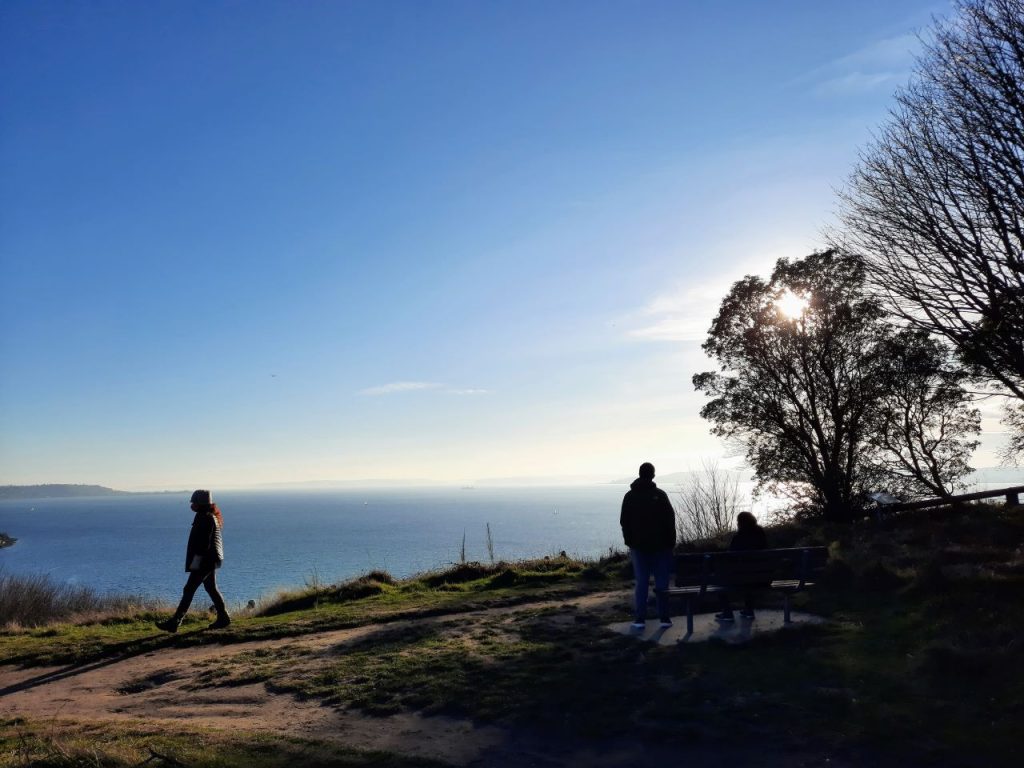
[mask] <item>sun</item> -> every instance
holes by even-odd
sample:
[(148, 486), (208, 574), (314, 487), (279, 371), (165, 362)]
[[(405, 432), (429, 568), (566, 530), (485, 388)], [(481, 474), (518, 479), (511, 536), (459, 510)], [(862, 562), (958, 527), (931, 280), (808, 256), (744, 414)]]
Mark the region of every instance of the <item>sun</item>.
[(776, 301), (776, 305), (778, 309), (786, 318), (794, 320), (799, 319), (808, 307), (808, 299), (798, 295), (787, 289)]

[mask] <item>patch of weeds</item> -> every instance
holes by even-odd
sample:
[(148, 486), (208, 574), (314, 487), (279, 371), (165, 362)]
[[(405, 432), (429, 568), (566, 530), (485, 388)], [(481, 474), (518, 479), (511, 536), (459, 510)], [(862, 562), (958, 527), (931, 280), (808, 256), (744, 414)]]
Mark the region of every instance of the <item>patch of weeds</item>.
[(411, 758), (389, 753), (354, 750), (314, 740), (279, 737), (263, 733), (194, 731), (131, 725), (83, 725), (63, 722), (58, 730), (51, 724), (37, 724), (21, 720), (0, 721), (0, 768), (22, 768), (27, 765), (42, 768), (136, 768), (141, 765), (183, 765), (192, 768), (288, 768), (299, 765), (309, 768), (367, 768), (385, 766), (397, 768), (442, 768), (444, 764), (421, 758)]
[(905, 583), (905, 579), (882, 562), (874, 561), (869, 564), (858, 573), (857, 584), (859, 589), (870, 592), (890, 592)]
[(476, 562), (461, 563), (447, 570), (426, 575), (420, 579), (427, 586), (433, 588), (463, 584), (467, 582), (477, 581), (491, 575), (495, 570), (495, 566), (489, 566)]
[(121, 687), (117, 689), (117, 692), (123, 695), (131, 695), (162, 686), (169, 682), (182, 678), (182, 673), (170, 670), (165, 670), (153, 674), (131, 680), (127, 682)]

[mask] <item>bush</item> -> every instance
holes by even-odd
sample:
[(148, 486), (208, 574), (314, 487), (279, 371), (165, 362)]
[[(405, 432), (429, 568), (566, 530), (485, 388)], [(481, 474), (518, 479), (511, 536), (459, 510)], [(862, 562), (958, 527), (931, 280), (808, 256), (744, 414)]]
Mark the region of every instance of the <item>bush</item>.
[(876, 561), (866, 565), (859, 575), (859, 587), (866, 591), (880, 591), (887, 592), (903, 584), (903, 579), (895, 572), (884, 564)]
[(273, 616), (300, 610), (305, 610), (317, 607), (322, 602), (344, 602), (357, 600), (382, 593), (385, 585), (394, 585), (394, 577), (384, 571), (376, 570), (337, 585), (321, 586), (317, 578), (307, 583), (307, 588), (300, 592), (286, 592), (280, 593), (259, 610), (256, 615), (263, 616)]
[(495, 566), (486, 566), (478, 562), (468, 562), (459, 564), (446, 570), (429, 574), (421, 579), (428, 587), (435, 588), (445, 585), (460, 584), (481, 579), (495, 572)]

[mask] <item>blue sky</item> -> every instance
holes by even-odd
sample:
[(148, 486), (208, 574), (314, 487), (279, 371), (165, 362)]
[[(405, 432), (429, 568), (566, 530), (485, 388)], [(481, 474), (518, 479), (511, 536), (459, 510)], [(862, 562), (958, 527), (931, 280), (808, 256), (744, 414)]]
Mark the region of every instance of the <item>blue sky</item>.
[(645, 459), (670, 473), (725, 454), (702, 421), (689, 378), (708, 366), (698, 345), (730, 282), (822, 246), (838, 188), (909, 74), (918, 32), (950, 7), (944, 2), (193, 2), (13, 2), (0, 7), (0, 483), (85, 482), (131, 489), (387, 478), (462, 483), (505, 477), (624, 477)]

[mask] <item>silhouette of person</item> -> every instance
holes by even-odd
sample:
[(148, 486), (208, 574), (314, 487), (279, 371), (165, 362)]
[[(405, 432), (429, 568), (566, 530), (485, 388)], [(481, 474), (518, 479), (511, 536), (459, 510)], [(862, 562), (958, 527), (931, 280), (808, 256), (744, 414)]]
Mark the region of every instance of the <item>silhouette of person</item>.
[[(752, 513), (745, 511), (737, 514), (737, 531), (731, 539), (729, 551), (750, 551), (767, 549), (767, 539), (764, 529), (760, 526)], [(742, 618), (751, 620), (755, 618), (753, 607), (753, 596), (756, 589), (765, 585), (759, 584), (739, 584), (734, 586), (742, 591), (744, 599), (744, 608), (739, 612)], [(720, 622), (731, 622), (735, 621), (727, 590), (719, 593), (721, 612), (715, 615), (715, 619)]]
[(673, 562), (673, 552), (676, 542), (675, 513), (667, 494), (654, 484), (655, 468), (651, 463), (644, 462), (639, 469), (639, 475), (623, 498), (620, 519), (624, 542), (629, 549), (636, 581), (634, 599), (635, 607), (633, 629), (642, 630), (646, 625), (649, 578), (654, 576), (657, 607), (662, 629), (671, 626), (668, 597), (666, 593)]
[(222, 566), (224, 558), (222, 533), (223, 519), (221, 511), (213, 502), (210, 490), (197, 490), (191, 495), (190, 506), (195, 513), (187, 545), (185, 568), (189, 575), (183, 590), (182, 598), (172, 618), (155, 623), (159, 629), (172, 633), (176, 632), (189, 607), (198, 588), (202, 584), (212, 600), (217, 613), (217, 619), (209, 625), (210, 630), (226, 627), (231, 623), (224, 600), (216, 585), (216, 570)]

